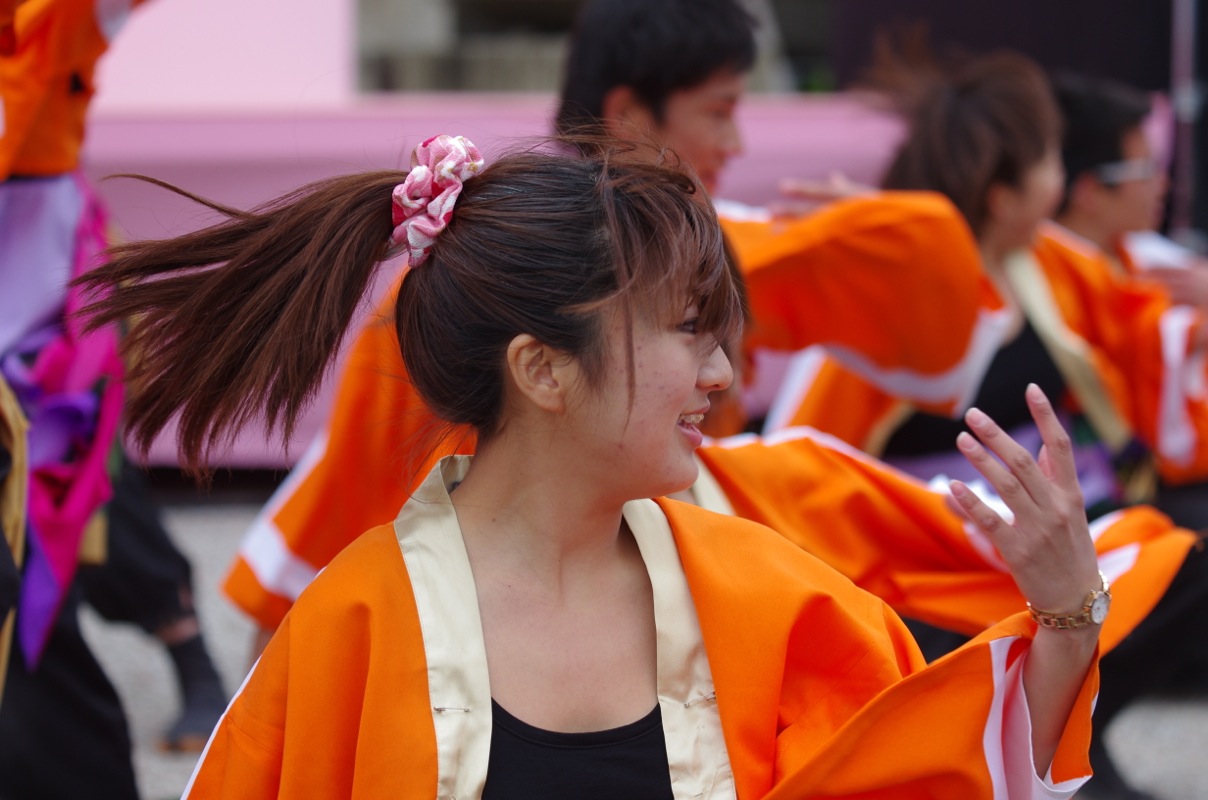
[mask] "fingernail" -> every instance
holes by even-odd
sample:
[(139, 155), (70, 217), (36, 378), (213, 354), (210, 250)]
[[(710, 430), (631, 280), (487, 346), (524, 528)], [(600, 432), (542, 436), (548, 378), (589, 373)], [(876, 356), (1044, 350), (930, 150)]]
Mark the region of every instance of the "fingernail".
[(988, 416), (978, 408), (974, 407), (969, 409), (966, 414), (966, 421), (973, 426), (978, 426), (986, 424), (989, 420)]
[(975, 448), (976, 444), (976, 440), (968, 433), (963, 431), (958, 434), (956, 441), (958, 448), (965, 450), (971, 450)]
[(1026, 389), (1026, 393), (1029, 398), (1034, 401), (1043, 401), (1045, 398), (1045, 394), (1036, 383), (1029, 383)]

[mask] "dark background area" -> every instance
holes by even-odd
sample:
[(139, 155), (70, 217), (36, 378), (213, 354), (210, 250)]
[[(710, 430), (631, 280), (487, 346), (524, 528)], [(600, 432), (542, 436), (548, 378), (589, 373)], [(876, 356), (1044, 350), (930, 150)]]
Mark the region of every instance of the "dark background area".
[(1005, 48), (1024, 52), (1051, 70), (1068, 70), (1116, 79), (1150, 91), (1167, 91), (1170, 87), (1172, 4), (1169, 0), (1019, 0), (995, 3), (972, 3), (960, 0), (834, 0), (830, 55), (839, 87), (847, 85), (870, 60), (872, 40), (877, 32), (923, 22), (938, 53), (954, 47), (977, 53)]

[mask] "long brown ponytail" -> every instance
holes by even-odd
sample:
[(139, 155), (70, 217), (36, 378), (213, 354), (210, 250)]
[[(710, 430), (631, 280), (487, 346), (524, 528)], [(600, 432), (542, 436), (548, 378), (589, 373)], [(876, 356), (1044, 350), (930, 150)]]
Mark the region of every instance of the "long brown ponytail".
[[(524, 332), (583, 361), (589, 380), (604, 370), (599, 314), (616, 303), (627, 318), (633, 313), (680, 313), (692, 302), (700, 307), (699, 327), (726, 341), (742, 323), (737, 289), (726, 265), (720, 228), (696, 181), (677, 168), (644, 163), (601, 146), (576, 146), (554, 152), (530, 150), (502, 158), (466, 182), (454, 215), (425, 262), (410, 272), (398, 296), (397, 322), (405, 365), (421, 397), (441, 420), (473, 426), (482, 440), (496, 434), (502, 423), (503, 357), (510, 339)], [(227, 215), (226, 222), (171, 240), (132, 243), (113, 248), (110, 262), (81, 279), (99, 298), (85, 310), (95, 325), (130, 317), (133, 321), (125, 347), (135, 355), (127, 417), (135, 443), (144, 449), (179, 411), (178, 447), (186, 469), (203, 473), (206, 454), (228, 437), (258, 418), (287, 436), (334, 359), (391, 235), (391, 190), (406, 177), (400, 172), (377, 172), (323, 180), (246, 214), (175, 190)]]
[(251, 421), (263, 417), (270, 433), (278, 429), (288, 438), (306, 402), (313, 397), (335, 355), (386, 247), (391, 228), (390, 192), (404, 176), (395, 170), (333, 178), (310, 185), (248, 213), (215, 204), (159, 181), (151, 181), (223, 213), (228, 218), (217, 225), (173, 239), (122, 244), (110, 249), (108, 262), (79, 279), (89, 288), (109, 292), (84, 310), (95, 324), (133, 318), (124, 348), (131, 356), (127, 418), (135, 445), (144, 450), (179, 410), (179, 448), (187, 468), (198, 471), (205, 453)]

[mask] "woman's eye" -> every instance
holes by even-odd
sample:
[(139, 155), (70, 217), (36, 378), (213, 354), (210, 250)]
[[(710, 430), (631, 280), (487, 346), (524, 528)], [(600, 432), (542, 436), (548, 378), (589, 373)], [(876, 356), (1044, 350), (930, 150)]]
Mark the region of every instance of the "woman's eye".
[(698, 331), (698, 318), (695, 317), (684, 321), (677, 328), (682, 332), (695, 335)]

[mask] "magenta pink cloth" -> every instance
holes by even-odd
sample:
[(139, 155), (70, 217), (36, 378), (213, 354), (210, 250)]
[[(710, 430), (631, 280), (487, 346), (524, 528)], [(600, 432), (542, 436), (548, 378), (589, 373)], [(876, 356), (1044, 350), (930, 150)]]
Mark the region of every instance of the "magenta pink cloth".
[(484, 161), (477, 148), (467, 138), (442, 134), (426, 140), (417, 147), (412, 157), (412, 168), (404, 182), (393, 190), (393, 223), (395, 227), (390, 241), (393, 246), (406, 246), (409, 264), (416, 267), (425, 260), (436, 238), (451, 220), (456, 199), (460, 195), (464, 181), (476, 174), (483, 168)]
[[(118, 353), (118, 336), (113, 327), (85, 333), (82, 320), (75, 314), (84, 302), (78, 289), (67, 289), (62, 318), (28, 336), (4, 358), (3, 369), (30, 420), (30, 468), (28, 528), (30, 546), (19, 608), (19, 642), (28, 665), (36, 666), (75, 573), (85, 524), (112, 495), (108, 465), (122, 409), (122, 366)], [(72, 274), (76, 277), (94, 265), (106, 244), (105, 216), (98, 200), (81, 176), (77, 182), (84, 201), (76, 232)]]

